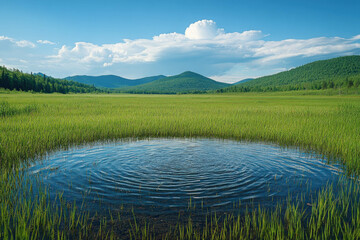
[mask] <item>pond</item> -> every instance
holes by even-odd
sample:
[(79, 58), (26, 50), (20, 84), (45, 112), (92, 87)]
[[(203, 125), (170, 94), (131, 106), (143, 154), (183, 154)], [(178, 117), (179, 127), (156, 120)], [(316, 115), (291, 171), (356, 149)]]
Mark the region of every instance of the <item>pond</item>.
[(295, 197), (307, 193), (313, 193), (329, 183), (338, 181), (341, 168), (335, 165), (330, 165), (318, 156), (293, 149), (266, 144), (241, 142), (229, 140), (205, 139), (147, 139), (143, 140), (126, 140), (113, 143), (100, 143), (78, 147), (52, 154), (45, 159), (37, 161), (28, 168), (27, 172), (32, 176), (39, 176), (42, 182), (50, 187), (50, 194), (53, 198), (56, 192), (63, 192), (63, 197), (70, 202), (75, 202), (80, 205), (84, 202), (88, 210), (100, 211), (104, 209), (115, 211), (122, 209), (132, 209), (135, 213), (146, 216), (158, 216), (176, 214), (185, 209), (193, 209), (200, 212), (219, 211), (226, 212), (234, 209), (244, 209), (247, 204), (255, 206), (259, 204), (265, 207), (273, 207), (278, 201), (285, 200), (290, 195)]

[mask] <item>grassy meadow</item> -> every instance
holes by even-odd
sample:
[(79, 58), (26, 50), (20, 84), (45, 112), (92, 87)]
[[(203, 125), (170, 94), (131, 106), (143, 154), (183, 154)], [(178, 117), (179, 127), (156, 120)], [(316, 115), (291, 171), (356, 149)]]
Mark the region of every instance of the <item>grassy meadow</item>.
[[(65, 239), (72, 238), (102, 238), (116, 239), (116, 225), (113, 219), (101, 220), (97, 227), (92, 227), (91, 217), (84, 212), (77, 211), (77, 207), (58, 196), (62, 207), (58, 208), (48, 200), (45, 187), (43, 193), (33, 197), (31, 183), (22, 180), (20, 168), (28, 162), (57, 150), (91, 142), (124, 138), (169, 137), (200, 137), (219, 138), (276, 143), (282, 146), (290, 146), (321, 154), (331, 160), (343, 163), (348, 175), (360, 176), (360, 97), (347, 95), (337, 96), (296, 95), (279, 93), (264, 94), (170, 95), (130, 95), (80, 94), (68, 95), (59, 94), (1, 93), (0, 101), (0, 238), (30, 239), (49, 238)], [(245, 216), (230, 216), (220, 222), (213, 218), (203, 229), (194, 229), (190, 219), (188, 224), (176, 226), (163, 238), (192, 239), (254, 239), (321, 239), (338, 236), (343, 239), (353, 239), (360, 238), (360, 211), (358, 184), (343, 184), (339, 191), (341, 197), (336, 197), (329, 186), (311, 204), (311, 212), (306, 214), (301, 207), (289, 202), (284, 210), (280, 208), (273, 212), (267, 212), (260, 209)], [(128, 231), (132, 239), (145, 239), (154, 238), (150, 228), (137, 226), (135, 222)]]

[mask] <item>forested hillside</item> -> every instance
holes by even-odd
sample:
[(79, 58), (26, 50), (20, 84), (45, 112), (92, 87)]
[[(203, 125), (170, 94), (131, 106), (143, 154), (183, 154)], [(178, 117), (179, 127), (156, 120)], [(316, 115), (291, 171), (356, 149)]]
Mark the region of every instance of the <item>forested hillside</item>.
[(360, 56), (348, 56), (344, 57), (340, 57), (327, 60), (318, 61), (311, 63), (280, 73), (255, 79), (226, 88), (218, 90), (217, 92), (247, 92), (252, 91), (256, 92), (269, 91), (280, 91), (303, 90), (315, 90), (333, 88), (346, 88), (359, 87), (360, 83)]
[(218, 82), (193, 72), (188, 71), (177, 75), (163, 78), (144, 84), (129, 88), (125, 88), (122, 92), (133, 93), (162, 93), (166, 94), (185, 93), (198, 93), (205, 92), (209, 90), (214, 90), (229, 86), (229, 84)]
[(100, 90), (92, 86), (72, 81), (58, 79), (39, 74), (28, 74), (16, 69), (8, 69), (4, 67), (0, 67), (0, 88), (3, 88), (11, 90), (40, 92), (47, 93), (51, 93), (55, 92), (62, 93), (70, 93), (68, 92), (77, 93), (81, 93), (100, 92)]

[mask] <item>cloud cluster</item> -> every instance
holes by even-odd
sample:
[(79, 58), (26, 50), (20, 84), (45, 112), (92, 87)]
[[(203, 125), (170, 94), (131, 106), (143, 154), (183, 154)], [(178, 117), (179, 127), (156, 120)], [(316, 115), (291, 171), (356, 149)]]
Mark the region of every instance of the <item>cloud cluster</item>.
[(18, 41), (12, 38), (11, 38), (4, 36), (0, 36), (0, 41), (6, 41), (15, 45), (19, 47), (27, 47), (34, 48), (36, 45), (33, 43), (29, 41), (25, 40), (20, 40)]
[[(125, 39), (116, 43), (99, 45), (87, 42), (77, 42), (72, 46), (64, 45), (53, 54), (48, 54), (41, 62), (42, 66), (51, 66), (50, 70), (57, 74), (67, 75), (74, 74), (102, 74), (109, 73), (127, 76), (139, 77), (154, 74), (174, 74), (187, 70), (197, 71), (208, 76), (215, 76), (218, 80), (232, 82), (242, 78), (258, 76), (273, 73), (277, 70), (297, 66), (317, 58), (337, 56), (352, 54), (360, 54), (360, 34), (351, 38), (331, 37), (322, 37), (307, 39), (287, 39), (279, 41), (273, 41), (267, 40), (267, 35), (258, 30), (252, 30), (228, 33), (217, 25), (213, 20), (203, 20), (190, 24), (183, 33), (166, 33), (155, 36), (150, 39)], [(35, 44), (26, 40), (18, 41), (2, 36), (0, 40), (6, 40), (22, 48), (27, 47), (34, 48)], [(55, 44), (46, 40), (37, 40), (38, 45), (50, 45)]]
[(321, 37), (319, 38), (315, 38), (304, 40), (289, 39), (281, 41), (274, 41), (264, 42), (263, 46), (257, 49), (254, 56), (263, 58), (260, 61), (265, 62), (281, 59), (283, 59), (300, 56), (305, 57), (309, 57), (319, 55), (324, 55), (338, 53), (350, 52), (353, 50), (360, 50), (360, 43), (356, 42), (355, 38), (348, 39), (336, 37), (331, 38)]
[(55, 59), (63, 59), (75, 61), (83, 63), (102, 63), (103, 66), (110, 66), (116, 63), (130, 63), (153, 62), (169, 58), (173, 59), (177, 57), (182, 58), (187, 55), (190, 58), (204, 56), (207, 58), (216, 59), (220, 61), (244, 58), (255, 56), (257, 48), (263, 47), (264, 42), (259, 40), (264, 37), (261, 31), (252, 30), (250, 31), (227, 33), (222, 29), (217, 27), (215, 22), (211, 20), (202, 20), (192, 24), (185, 30), (185, 34), (177, 33), (173, 33), (161, 34), (150, 39), (138, 39), (134, 40), (124, 39), (121, 43), (97, 45), (91, 43), (83, 42), (77, 42), (74, 47), (62, 46), (57, 55), (51, 56)]
[(77, 42), (74, 47), (63, 46), (53, 58), (70, 60), (84, 63), (98, 63), (104, 66), (110, 66), (116, 63), (134, 63), (159, 61), (161, 59), (173, 58), (177, 56), (182, 59), (186, 54), (190, 60), (195, 56), (211, 59), (219, 63), (230, 62), (235, 64), (247, 60), (257, 60), (258, 63), (264, 63), (287, 58), (298, 57), (308, 57), (318, 55), (322, 55), (347, 52), (360, 49), (359, 36), (348, 39), (336, 37), (330, 38), (323, 37), (308, 39), (288, 39), (280, 41), (268, 41), (264, 40), (266, 36), (260, 30), (253, 30), (241, 32), (226, 33), (223, 28), (218, 28), (215, 22), (211, 20), (202, 20), (191, 24), (185, 31), (185, 34), (175, 33), (161, 34), (150, 39), (140, 39), (132, 40), (126, 39), (121, 42), (113, 44), (96, 45), (91, 43), (81, 42)]

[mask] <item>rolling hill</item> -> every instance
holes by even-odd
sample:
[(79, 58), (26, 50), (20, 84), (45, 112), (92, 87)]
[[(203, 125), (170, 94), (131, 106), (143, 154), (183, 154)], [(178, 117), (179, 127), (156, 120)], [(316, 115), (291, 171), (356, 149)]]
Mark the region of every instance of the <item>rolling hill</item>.
[(177, 75), (163, 78), (144, 84), (129, 88), (125, 88), (121, 91), (129, 93), (165, 93), (169, 94), (182, 93), (193, 93), (204, 92), (210, 90), (214, 90), (230, 86), (229, 84), (218, 82), (193, 72), (188, 71)]
[(151, 82), (166, 77), (162, 75), (147, 77), (133, 80), (124, 78), (114, 75), (91, 76), (83, 75), (77, 75), (75, 76), (70, 76), (65, 78), (66, 80), (70, 80), (85, 84), (94, 85), (95, 87), (104, 88), (112, 88), (112, 89), (139, 85)]
[(216, 91), (219, 92), (226, 92), (271, 91), (305, 90), (312, 89), (320, 89), (359, 86), (360, 82), (360, 56), (355, 55), (353, 56), (347, 56), (313, 62), (299, 67), (272, 75), (258, 78), (245, 82), (241, 82), (235, 85)]

